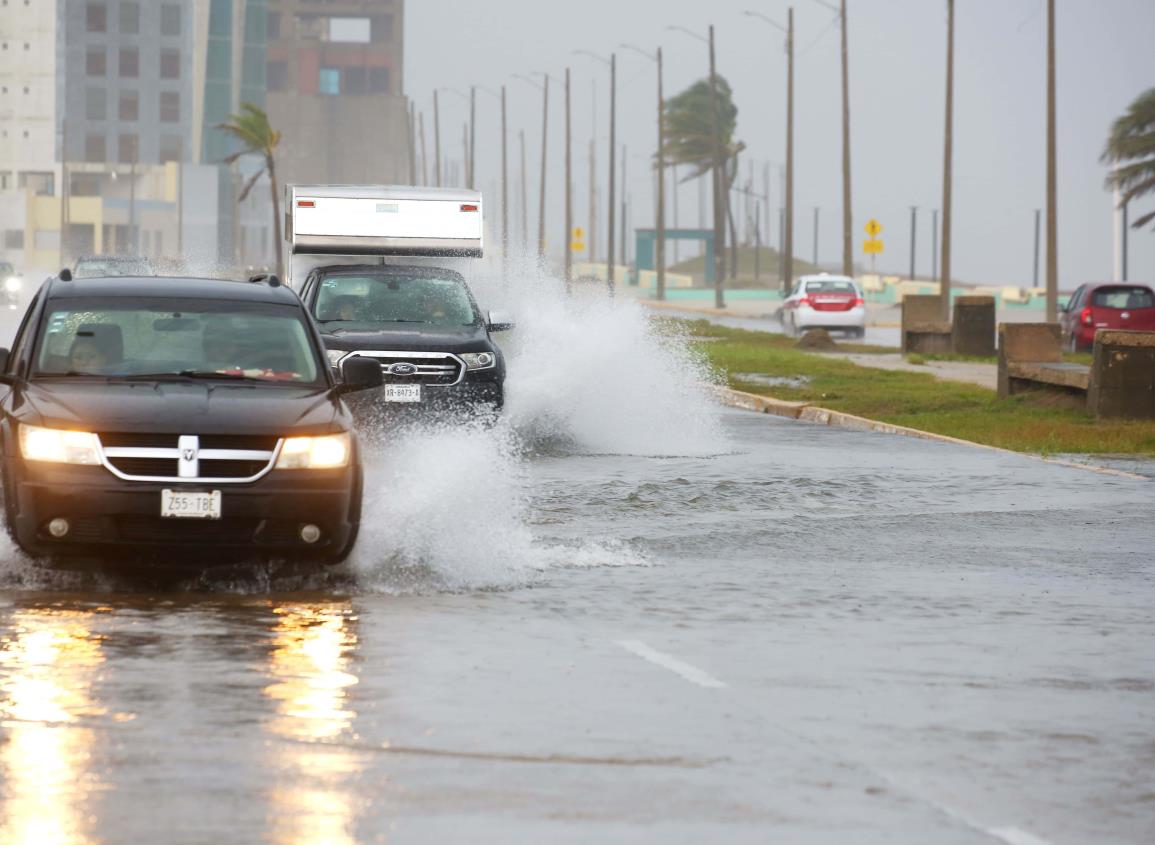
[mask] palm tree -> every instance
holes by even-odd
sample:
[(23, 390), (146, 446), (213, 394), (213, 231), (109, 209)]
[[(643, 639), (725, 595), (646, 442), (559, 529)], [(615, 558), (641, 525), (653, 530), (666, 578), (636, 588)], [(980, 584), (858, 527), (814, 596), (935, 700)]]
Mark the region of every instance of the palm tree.
[(243, 156), (253, 154), (263, 156), (264, 164), (246, 183), (237, 200), (238, 204), (244, 201), (261, 177), (267, 173), (269, 178), (273, 215), (274, 246), (277, 276), (283, 277), (283, 264), (281, 243), (282, 235), (275, 161), (274, 155), (282, 134), (270, 126), (267, 114), (262, 109), (250, 103), (242, 103), (240, 113), (231, 115), (227, 121), (214, 127), (232, 135), (243, 147), (223, 160), (230, 165)]
[[(734, 140), (737, 112), (728, 82), (719, 75), (716, 79), (718, 102), (718, 132), (721, 150), (715, 146), (710, 80), (700, 80), (665, 103), (665, 158), (668, 165), (688, 166), (689, 173), (680, 181), (684, 182), (710, 174), (716, 167), (720, 168), (723, 186), (722, 197), (727, 206), (726, 213), (733, 231), (732, 211), (729, 207), (730, 190), (738, 172), (737, 157), (745, 148), (745, 143)], [(716, 244), (719, 250), (724, 249), (724, 244)]]
[[(1101, 161), (1115, 166), (1107, 180), (1108, 187), (1120, 189), (1120, 205), (1125, 205), (1136, 198), (1155, 193), (1155, 87), (1142, 94), (1132, 102), (1126, 113), (1114, 121)], [(1140, 228), (1155, 220), (1155, 210), (1134, 221), (1133, 228)]]

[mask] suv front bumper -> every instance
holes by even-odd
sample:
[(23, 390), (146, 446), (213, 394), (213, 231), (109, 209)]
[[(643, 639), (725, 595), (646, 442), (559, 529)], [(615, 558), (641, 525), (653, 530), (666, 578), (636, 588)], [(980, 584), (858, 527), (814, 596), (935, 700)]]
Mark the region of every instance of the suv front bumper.
[[(254, 483), (222, 484), (122, 481), (100, 466), (68, 466), (8, 460), (5, 467), (5, 490), (10, 531), (20, 547), (35, 556), (66, 557), (97, 555), (102, 558), (147, 557), (164, 562), (208, 568), (255, 557), (280, 557), (336, 563), (347, 554), (355, 538), (360, 515), (360, 474), (354, 465), (340, 470), (274, 470)], [(161, 490), (178, 488), (194, 491), (221, 490), (221, 519), (161, 518)], [(306, 543), (299, 534), (305, 524), (317, 525), (322, 533), (315, 543)], [(57, 518), (68, 520), (69, 530), (63, 537), (53, 537), (47, 526)]]

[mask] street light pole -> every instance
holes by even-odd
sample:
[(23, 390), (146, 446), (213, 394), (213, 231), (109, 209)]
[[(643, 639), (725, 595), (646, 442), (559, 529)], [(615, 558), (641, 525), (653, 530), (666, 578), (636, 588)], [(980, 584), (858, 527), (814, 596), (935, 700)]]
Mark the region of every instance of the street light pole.
[(655, 54), (651, 54), (641, 48), (623, 43), (622, 48), (633, 50), (657, 63), (657, 133), (658, 131), (656, 162), (657, 173), (656, 184), (656, 193), (655, 230), (656, 234), (655, 259), (657, 283), (656, 298), (663, 301), (666, 297), (666, 257), (665, 194), (665, 172), (664, 153), (665, 143), (664, 120), (663, 63), (662, 47), (658, 47)]
[(911, 235), (910, 258), (910, 274), (909, 278), (914, 281), (916, 273), (916, 238), (917, 232), (916, 228), (917, 224), (917, 206), (911, 206)]
[(565, 71), (565, 129), (566, 133), (565, 148), (565, 223), (564, 280), (567, 293), (572, 289), (573, 242), (572, 165), (572, 134), (571, 111), (571, 69), (567, 67)]
[(434, 137), (435, 156), (434, 167), (434, 184), (438, 187), (442, 186), (441, 171), (440, 132), (439, 111), (438, 92), (436, 88), (433, 93), (434, 127)]
[(944, 321), (949, 321), (951, 312), (951, 230), (953, 115), (954, 14), (954, 0), (947, 0), (948, 15), (947, 44), (946, 99), (944, 145), (943, 194), (942, 268), (940, 286), (941, 316)]
[(546, 199), (548, 123), (549, 89), (549, 74), (543, 74), (543, 112), (542, 135), (541, 173), (539, 204), (539, 221), (538, 254), (539, 260), (544, 261), (545, 253)]
[(1056, 163), (1056, 106), (1055, 83), (1055, 0), (1048, 0), (1047, 11), (1047, 127), (1046, 150), (1046, 236), (1046, 321), (1051, 324), (1057, 320), (1058, 290), (1057, 246), (1057, 186)]

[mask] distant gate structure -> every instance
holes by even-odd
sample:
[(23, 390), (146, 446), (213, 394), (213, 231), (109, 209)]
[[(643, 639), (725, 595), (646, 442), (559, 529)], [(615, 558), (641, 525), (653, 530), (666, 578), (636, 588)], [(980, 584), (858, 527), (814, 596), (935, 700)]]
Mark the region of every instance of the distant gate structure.
[[(714, 231), (710, 229), (666, 229), (665, 234), (666, 240), (693, 240), (705, 242), (705, 282), (712, 285), (715, 278), (715, 248)], [(655, 229), (635, 229), (636, 239), (635, 254), (638, 271), (656, 270), (655, 256), (657, 235)]]

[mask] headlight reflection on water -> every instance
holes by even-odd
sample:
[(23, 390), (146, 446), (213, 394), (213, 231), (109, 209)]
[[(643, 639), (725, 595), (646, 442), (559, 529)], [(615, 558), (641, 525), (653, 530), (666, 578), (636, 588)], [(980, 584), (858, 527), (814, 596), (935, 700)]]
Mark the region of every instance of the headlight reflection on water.
[(7, 741), (0, 750), (0, 780), (5, 786), (0, 804), (0, 842), (16, 845), (89, 845), (98, 841), (89, 804), (92, 795), (102, 787), (91, 765), (96, 732), (80, 723), (82, 718), (104, 714), (92, 695), (93, 680), (104, 659), (100, 639), (90, 631), (91, 612), (50, 610), (17, 611), (10, 619), (10, 631), (0, 642), (0, 717)]
[(264, 693), (275, 702), (275, 712), (268, 729), (286, 742), (275, 747), (274, 756), (277, 767), (272, 795), (273, 841), (282, 845), (354, 845), (356, 839), (353, 827), (356, 817), (352, 788), (361, 766), (356, 752), (332, 743), (350, 736), (355, 715), (347, 691), (359, 681), (351, 671), (351, 654), (358, 641), (351, 625), (355, 618), (347, 602), (312, 604), (291, 604), (277, 607), (269, 669), (271, 680)]

